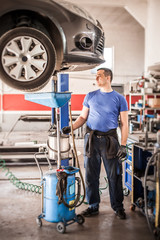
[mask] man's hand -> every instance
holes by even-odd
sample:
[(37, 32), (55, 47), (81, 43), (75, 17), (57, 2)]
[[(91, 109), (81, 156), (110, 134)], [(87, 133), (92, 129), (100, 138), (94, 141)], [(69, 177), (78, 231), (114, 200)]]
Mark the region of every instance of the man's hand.
[(121, 160), (126, 157), (127, 154), (126, 147), (127, 146), (121, 145), (118, 151), (116, 156)]
[(67, 127), (63, 127), (61, 131), (62, 131), (63, 134), (67, 134), (71, 132), (71, 127), (69, 126), (65, 126)]

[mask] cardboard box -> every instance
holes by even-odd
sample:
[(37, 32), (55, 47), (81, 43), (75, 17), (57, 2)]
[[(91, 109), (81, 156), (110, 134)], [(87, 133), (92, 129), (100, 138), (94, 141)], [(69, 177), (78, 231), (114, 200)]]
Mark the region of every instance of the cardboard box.
[(159, 108), (160, 106), (160, 98), (149, 98), (148, 101), (148, 105), (153, 108)]

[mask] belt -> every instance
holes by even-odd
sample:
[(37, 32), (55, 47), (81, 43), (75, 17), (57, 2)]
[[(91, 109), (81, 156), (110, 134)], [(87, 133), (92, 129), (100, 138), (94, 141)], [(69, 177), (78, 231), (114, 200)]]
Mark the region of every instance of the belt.
[(106, 154), (108, 159), (112, 159), (117, 154), (117, 150), (119, 145), (118, 140), (116, 129), (112, 129), (107, 132), (104, 132), (93, 130), (88, 127), (87, 128), (87, 133), (89, 132), (90, 134), (85, 147), (85, 154), (87, 157), (91, 157), (93, 153), (94, 144), (93, 137), (97, 137), (98, 139), (105, 138), (106, 138)]
[(95, 135), (96, 138), (104, 138), (106, 136), (99, 135)]

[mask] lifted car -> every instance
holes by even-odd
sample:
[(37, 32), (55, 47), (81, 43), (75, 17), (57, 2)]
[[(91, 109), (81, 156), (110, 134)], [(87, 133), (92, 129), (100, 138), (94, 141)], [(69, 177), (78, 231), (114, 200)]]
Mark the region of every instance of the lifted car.
[(104, 40), (104, 33), (101, 25), (98, 21), (93, 19), (85, 10), (69, 2), (58, 0), (17, 0), (0, 0), (1, 5), (0, 12), (0, 77), (5, 83), (14, 88), (24, 91), (35, 91), (40, 89), (45, 86), (55, 72), (66, 71), (77, 71), (90, 69), (104, 62), (103, 58)]

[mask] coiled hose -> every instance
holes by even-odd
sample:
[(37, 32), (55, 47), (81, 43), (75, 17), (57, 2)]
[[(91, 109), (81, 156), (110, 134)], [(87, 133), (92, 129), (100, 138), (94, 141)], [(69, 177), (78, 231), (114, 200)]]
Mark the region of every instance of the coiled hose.
[(1, 159), (0, 160), (0, 170), (1, 168), (3, 172), (6, 172), (5, 176), (7, 176), (11, 183), (17, 187), (19, 189), (26, 190), (24, 191), (29, 191), (41, 194), (42, 193), (42, 189), (41, 186), (36, 185), (27, 183), (25, 182), (20, 181), (19, 179), (15, 177), (15, 176), (6, 166), (5, 160)]

